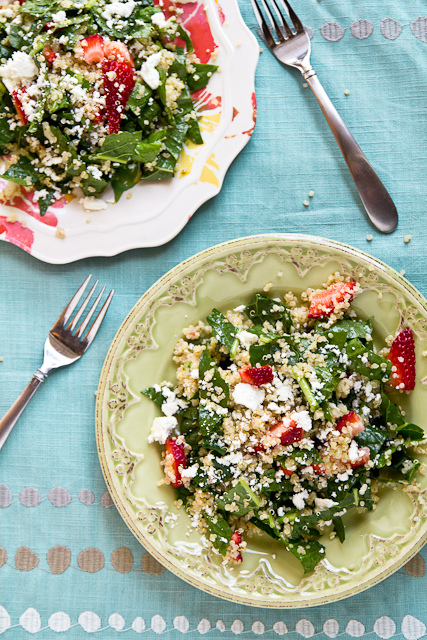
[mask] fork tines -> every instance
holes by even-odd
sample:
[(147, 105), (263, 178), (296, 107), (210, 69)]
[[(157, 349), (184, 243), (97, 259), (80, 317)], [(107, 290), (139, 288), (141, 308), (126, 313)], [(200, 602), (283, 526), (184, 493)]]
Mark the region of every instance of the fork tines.
[[(92, 276), (89, 275), (67, 305), (55, 324), (55, 328), (61, 328), (71, 333), (75, 330), (99, 282), (98, 279), (93, 285), (75, 316), (73, 320), (70, 319), (78, 304)], [(96, 334), (104, 318), (114, 294), (114, 290), (111, 290), (108, 296), (90, 328), (84, 338), (82, 338), (83, 334), (86, 329), (100, 302), (105, 290), (105, 285), (99, 293), (85, 317), (76, 331), (75, 336), (85, 342), (89, 346)], [(70, 320), (68, 326), (65, 325)]]
[[(276, 42), (273, 36), (273, 29), (280, 43), (294, 36), (304, 32), (304, 27), (287, 0), (270, 0), (273, 8), (268, 5), (267, 0), (251, 0), (256, 17), (263, 36), (269, 46), (274, 46)], [(295, 30), (295, 33), (291, 30), (286, 19), (290, 19)], [(260, 3), (264, 10), (264, 12), (267, 16), (270, 24), (268, 24), (260, 7)]]

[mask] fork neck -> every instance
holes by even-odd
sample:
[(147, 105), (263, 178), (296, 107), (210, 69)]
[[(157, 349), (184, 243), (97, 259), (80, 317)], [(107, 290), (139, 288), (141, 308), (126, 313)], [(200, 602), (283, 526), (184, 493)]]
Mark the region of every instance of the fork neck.
[(316, 75), (316, 73), (312, 67), (308, 66), (301, 69), (301, 72), (305, 80), (306, 80)]
[(44, 382), (47, 379), (49, 371), (43, 371), (41, 368), (37, 370), (33, 377), (40, 381), (40, 382)]

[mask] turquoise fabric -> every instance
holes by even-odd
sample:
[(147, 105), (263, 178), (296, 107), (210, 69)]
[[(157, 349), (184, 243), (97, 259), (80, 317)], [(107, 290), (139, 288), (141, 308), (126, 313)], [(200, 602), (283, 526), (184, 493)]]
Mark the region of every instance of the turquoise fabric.
[[(180, 638), (187, 629), (193, 637), (230, 638), (243, 632), (246, 638), (276, 638), (286, 628), (292, 639), (302, 637), (396, 637), (414, 640), (425, 634), (427, 577), (423, 571), (424, 549), (414, 570), (403, 569), (372, 589), (341, 602), (304, 610), (282, 611), (255, 609), (222, 601), (197, 590), (166, 571), (158, 575), (147, 572), (150, 563), (141, 564), (144, 551), (106, 499), (106, 488), (98, 461), (94, 432), (95, 388), (109, 344), (128, 311), (151, 284), (180, 261), (209, 246), (233, 238), (263, 232), (301, 232), (333, 238), (369, 252), (398, 270), (404, 269), (410, 282), (427, 296), (426, 263), (427, 70), (426, 17), (425, 0), (374, 2), (370, 0), (294, 0), (295, 8), (313, 30), (312, 61), (325, 88), (394, 198), (400, 215), (399, 227), (390, 237), (377, 233), (366, 219), (346, 166), (315, 100), (299, 74), (281, 67), (265, 49), (261, 55), (256, 77), (258, 120), (253, 138), (231, 167), (219, 195), (201, 208), (177, 238), (160, 248), (135, 250), (109, 259), (90, 259), (64, 266), (52, 266), (38, 261), (12, 245), (0, 243), (0, 357), (0, 414), (4, 413), (40, 364), (44, 339), (57, 314), (88, 272), (117, 292), (99, 336), (82, 362), (58, 372), (39, 390), (0, 456), (0, 581), (0, 630), (10, 624), (4, 638), (25, 639), (31, 630), (41, 638), (57, 637), (62, 624), (65, 639), (85, 638), (90, 627), (102, 638), (136, 637), (145, 624), (145, 637)], [(71, 550), (70, 567), (54, 576), (48, 564), (48, 551), (59, 544)], [(95, 574), (80, 570), (78, 560), (81, 550), (98, 548), (106, 565)], [(111, 562), (112, 552), (122, 547), (131, 550), (134, 568), (128, 573), (119, 573)], [(381, 21), (392, 16), (404, 28), (396, 40), (386, 38), (381, 31)], [(327, 41), (319, 29), (332, 20), (345, 29), (340, 41)], [(373, 33), (364, 40), (354, 36), (349, 26), (361, 18), (373, 24)], [(256, 32), (256, 25), (249, 0), (239, 0), (245, 22)], [(23, 546), (35, 553), (20, 570), (15, 564), (15, 554)], [(309, 190), (315, 191), (308, 208), (303, 205)], [(403, 242), (407, 233), (413, 235), (410, 243)]]

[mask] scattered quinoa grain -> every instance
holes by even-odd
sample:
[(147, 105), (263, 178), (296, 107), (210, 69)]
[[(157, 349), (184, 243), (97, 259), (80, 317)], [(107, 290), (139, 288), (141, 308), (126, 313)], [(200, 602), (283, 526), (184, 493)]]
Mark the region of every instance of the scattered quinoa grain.
[(345, 95), (349, 95), (350, 93), (350, 92), (347, 88), (344, 92)]
[(65, 232), (63, 228), (59, 227), (57, 227), (55, 232), (55, 236), (59, 238), (64, 239), (65, 237)]
[(310, 203), (309, 202), (308, 200), (304, 200), (303, 203), (304, 206), (307, 207), (308, 207)]
[(314, 192), (315, 191), (311, 190), (308, 192), (308, 195), (311, 199), (314, 195)]
[(373, 240), (373, 235), (371, 234), (367, 234), (366, 239), (369, 243), (370, 242)]
[(404, 237), (404, 243), (407, 244), (409, 243), (412, 238), (412, 235), (409, 234)]

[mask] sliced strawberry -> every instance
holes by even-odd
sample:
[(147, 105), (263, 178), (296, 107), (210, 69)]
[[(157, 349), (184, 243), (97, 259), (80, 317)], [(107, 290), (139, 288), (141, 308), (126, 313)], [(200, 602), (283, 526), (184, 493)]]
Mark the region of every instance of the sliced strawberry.
[(116, 60), (120, 62), (124, 62), (133, 68), (134, 66), (134, 62), (132, 57), (127, 46), (123, 43), (119, 41), (113, 41), (111, 42), (105, 43), (104, 49), (105, 57), (111, 60)]
[(109, 127), (109, 133), (114, 134), (120, 132), (121, 120), (130, 96), (135, 86), (135, 78), (134, 69), (127, 64), (119, 61), (104, 59), (102, 66), (104, 77), (104, 88), (106, 99), (106, 111)]
[(57, 55), (54, 51), (49, 48), (50, 47), (45, 46), (43, 50), (43, 54), (45, 58), (49, 65), (50, 66), (52, 65)]
[(239, 370), (239, 374), (241, 379), (243, 383), (251, 384), (255, 386), (260, 386), (264, 384), (270, 383), (273, 379), (273, 372), (271, 366), (266, 365), (259, 367), (253, 367), (249, 365)]
[(171, 465), (174, 477), (171, 483), (173, 487), (178, 487), (183, 486), (183, 483), (179, 467), (186, 468), (186, 457), (184, 445), (185, 444), (177, 443), (175, 438), (167, 438), (165, 444), (165, 450), (166, 466)]
[(295, 472), (291, 470), (284, 468), (282, 464), (281, 466), (280, 464), (281, 468), (285, 474), (286, 475), (289, 477), (293, 475)]
[(83, 50), (83, 56), (85, 61), (89, 64), (96, 64), (104, 60), (105, 55), (104, 52), (104, 40), (100, 34), (94, 34), (96, 35), (91, 35), (82, 40), (81, 43)]
[(16, 110), (22, 125), (28, 125), (28, 118), (23, 108), (22, 95), (26, 93), (26, 87), (21, 87), (20, 89), (13, 91), (12, 95), (12, 99)]
[(361, 419), (356, 412), (352, 411), (339, 418), (336, 424), (335, 429), (340, 432), (341, 432), (345, 426), (352, 437), (357, 435), (363, 431), (365, 427)]
[(313, 469), (314, 473), (318, 474), (322, 474), (321, 475), (326, 473), (326, 471), (325, 467), (323, 463), (321, 463), (317, 464), (311, 465)]
[(415, 348), (413, 332), (407, 327), (397, 335), (392, 344), (388, 357), (388, 360), (393, 364), (392, 372), (389, 384), (401, 390), (410, 391), (415, 388)]
[(57, 24), (53, 22), (49, 22), (45, 24), (41, 31), (43, 32), (50, 31), (58, 26), (57, 25)]
[(345, 301), (350, 302), (353, 298), (354, 294), (352, 292), (358, 283), (355, 282), (339, 282), (330, 286), (327, 290), (312, 295), (308, 316), (310, 318), (316, 318), (330, 315), (336, 308), (340, 304)]
[(359, 455), (358, 459), (351, 463), (351, 467), (353, 468), (357, 468), (365, 465), (370, 459), (370, 451), (368, 447), (364, 447), (360, 449), (359, 450)]
[[(238, 549), (239, 545), (242, 543), (242, 534), (238, 531), (234, 531), (231, 537), (229, 549), (230, 554), (232, 559), (235, 563), (239, 563), (243, 561), (242, 553)], [(236, 548), (235, 548), (237, 545), (237, 550)]]
[(280, 443), (283, 445), (289, 444), (300, 441), (302, 438), (303, 433), (303, 429), (297, 425), (297, 421), (291, 420), (287, 426), (282, 422), (279, 423), (270, 430), (268, 436), (274, 438), (280, 438)]

